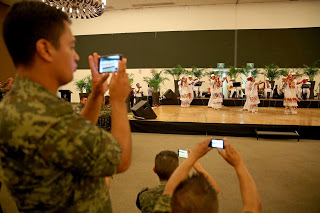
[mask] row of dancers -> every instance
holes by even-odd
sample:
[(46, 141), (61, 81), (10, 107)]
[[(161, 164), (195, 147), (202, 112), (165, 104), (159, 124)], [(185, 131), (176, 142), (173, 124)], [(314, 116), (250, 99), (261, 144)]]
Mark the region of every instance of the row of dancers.
[[(245, 88), (246, 101), (243, 109), (253, 113), (258, 113), (258, 105), (260, 102), (258, 94), (259, 86), (261, 84), (265, 84), (264, 87), (265, 97), (269, 92), (272, 97), (273, 91), (268, 78), (266, 82), (259, 81), (257, 83), (255, 77), (249, 76), (246, 83)], [(296, 78), (297, 76), (294, 72), (282, 80), (283, 83), (284, 99), (285, 114), (297, 114), (297, 102), (299, 102), (297, 86), (299, 84), (306, 84), (307, 80), (303, 79), (302, 81), (298, 82)], [(208, 103), (208, 107), (218, 110), (222, 109), (223, 97), (223, 82), (229, 80), (225, 77), (220, 80), (219, 75), (212, 74), (209, 84), (210, 84), (210, 91), (211, 95)], [(187, 78), (184, 77), (178, 82), (179, 88), (181, 104), (181, 107), (189, 107), (194, 97), (194, 90), (193, 86), (201, 80), (198, 79), (192, 80), (192, 75)], [(232, 97), (233, 93), (236, 92), (236, 88), (233, 88), (231, 83), (235, 81), (233, 79), (228, 83), (228, 87), (231, 87), (230, 93), (230, 97)]]

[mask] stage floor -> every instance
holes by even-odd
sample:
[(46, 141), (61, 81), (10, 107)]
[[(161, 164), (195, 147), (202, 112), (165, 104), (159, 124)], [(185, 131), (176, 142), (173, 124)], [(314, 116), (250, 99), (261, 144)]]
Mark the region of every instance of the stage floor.
[(152, 108), (158, 117), (155, 119), (138, 120), (134, 118), (130, 119), (131, 128), (133, 132), (157, 133), (172, 134), (210, 135), (246, 137), (257, 137), (256, 131), (296, 132), (300, 135), (300, 138), (316, 139), (320, 140), (320, 109), (316, 108), (298, 108), (298, 114), (294, 115), (284, 115), (284, 107), (259, 107), (258, 113), (253, 113), (246, 111), (242, 111), (243, 107), (231, 106), (225, 106), (220, 110), (215, 110), (206, 106), (201, 106), (193, 105), (188, 108), (183, 108), (178, 105), (161, 105), (159, 108)]
[(229, 107), (225, 106), (220, 110), (215, 110), (206, 106), (191, 106), (188, 108), (183, 108), (177, 105), (163, 105), (157, 108), (152, 108), (158, 117), (155, 119), (147, 119), (144, 121), (155, 121), (178, 122), (190, 122), (209, 123), (252, 124), (277, 125), (292, 125), (315, 126), (320, 126), (320, 109), (312, 108), (304, 108), (298, 109), (298, 115), (284, 115), (284, 108), (274, 107), (259, 107), (258, 113), (253, 113), (246, 111), (242, 111), (242, 107)]

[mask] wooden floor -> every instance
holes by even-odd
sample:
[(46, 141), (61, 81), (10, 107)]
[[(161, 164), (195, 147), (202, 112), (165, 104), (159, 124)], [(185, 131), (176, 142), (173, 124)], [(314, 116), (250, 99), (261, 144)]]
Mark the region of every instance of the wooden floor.
[(284, 115), (284, 108), (276, 107), (260, 107), (258, 113), (253, 113), (245, 111), (242, 111), (242, 107), (228, 107), (224, 106), (221, 110), (215, 110), (206, 106), (192, 106), (188, 108), (182, 108), (178, 105), (163, 105), (157, 108), (152, 108), (158, 117), (155, 119), (144, 120), (147, 121), (156, 121), (179, 122), (190, 122), (213, 123), (247, 124), (258, 124), (281, 125), (291, 125), (314, 126), (320, 126), (320, 109), (310, 108), (300, 108), (297, 115)]

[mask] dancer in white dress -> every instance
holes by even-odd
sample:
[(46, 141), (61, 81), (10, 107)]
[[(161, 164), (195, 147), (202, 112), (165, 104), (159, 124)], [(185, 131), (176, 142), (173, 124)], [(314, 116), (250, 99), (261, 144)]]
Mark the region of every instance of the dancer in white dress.
[(181, 86), (180, 97), (181, 103), (181, 107), (184, 107), (185, 108), (190, 106), (190, 102), (191, 96), (189, 92), (188, 87), (187, 79), (183, 77), (179, 82), (178, 84)]
[(193, 88), (194, 82), (191, 75), (189, 75), (187, 80), (188, 88), (188, 92), (189, 92), (191, 96), (189, 102), (190, 100), (190, 105), (193, 100), (194, 98)]
[(215, 109), (219, 110), (222, 108), (223, 98), (222, 90), (223, 88), (223, 83), (226, 79), (226, 77), (225, 76), (221, 82), (218, 75), (217, 74), (214, 78), (214, 80), (212, 79), (211, 78), (210, 83), (211, 89), (210, 87), (211, 94), (208, 105), (208, 107), (211, 107)]
[(249, 107), (248, 111), (254, 113), (258, 112), (258, 105), (260, 102), (258, 95), (258, 85), (263, 83), (265, 83), (260, 81), (257, 83), (255, 82), (255, 78), (253, 77), (251, 77), (251, 82), (250, 80), (248, 95), (249, 93), (249, 98), (248, 103)]
[[(285, 109), (284, 113), (287, 114), (297, 114), (297, 108), (298, 104), (297, 103), (299, 100), (297, 96), (296, 85), (297, 87), (295, 80), (294, 82), (294, 77), (291, 75), (289, 75), (284, 81), (285, 90), (284, 95), (284, 103)], [(302, 82), (298, 82), (300, 83), (296, 83), (299, 84)]]
[(247, 79), (246, 85), (245, 86), (245, 90), (246, 100), (245, 104), (243, 108), (243, 110), (248, 110), (248, 112), (250, 108), (249, 101), (250, 97), (249, 95), (249, 91), (252, 78), (250, 75)]

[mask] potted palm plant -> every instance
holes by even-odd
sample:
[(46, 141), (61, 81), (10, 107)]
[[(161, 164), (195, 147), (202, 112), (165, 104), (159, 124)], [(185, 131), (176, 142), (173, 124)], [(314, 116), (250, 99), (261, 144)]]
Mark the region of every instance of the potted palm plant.
[(86, 88), (86, 81), (85, 79), (81, 79), (77, 81), (73, 84), (75, 85), (77, 90), (81, 93), (79, 93), (79, 98), (83, 97), (84, 96), (88, 97), (87, 96), (87, 93), (84, 93), (84, 89)]
[(320, 61), (320, 60), (318, 60), (314, 62), (310, 67), (306, 65), (302, 65), (304, 66), (304, 74), (308, 76), (311, 84), (310, 93), (310, 99), (313, 99), (314, 97), (314, 87), (315, 83), (314, 78), (318, 75), (320, 70), (317, 66), (317, 65)]
[(160, 89), (160, 84), (163, 84), (165, 80), (169, 80), (168, 78), (164, 77), (161, 76), (161, 75), (163, 71), (157, 72), (158, 71), (154, 71), (153, 73), (152, 71), (152, 77), (143, 77), (143, 80), (147, 83), (152, 87), (154, 88), (153, 95), (152, 93), (153, 103), (155, 105), (159, 105)]
[(281, 75), (282, 72), (280, 71), (278, 66), (273, 64), (269, 65), (266, 65), (265, 67), (265, 71), (264, 75), (271, 80), (270, 81), (270, 82), (272, 86), (272, 88), (274, 88), (274, 84), (276, 79), (278, 79)]
[(177, 96), (180, 96), (179, 92), (179, 88), (178, 83), (181, 75), (186, 74), (188, 73), (186, 69), (182, 68), (182, 66), (181, 65), (177, 65), (176, 67), (169, 69), (165, 69), (164, 72), (166, 74), (172, 75), (173, 79), (174, 77), (175, 92)]
[(211, 80), (211, 75), (214, 74), (215, 75), (219, 75), (221, 77), (223, 73), (222, 71), (209, 71), (204, 74), (209, 77)]
[(238, 75), (240, 72), (240, 70), (239, 69), (234, 67), (235, 66), (230, 66), (229, 69), (228, 76), (232, 79), (236, 79)]
[(200, 69), (194, 66), (193, 66), (191, 71), (189, 72), (190, 74), (195, 76), (195, 77), (199, 79), (203, 76), (205, 75), (205, 71), (206, 69), (204, 68)]
[(91, 76), (87, 76), (85, 79), (85, 85), (86, 91), (89, 95), (91, 93), (92, 89), (92, 77)]

